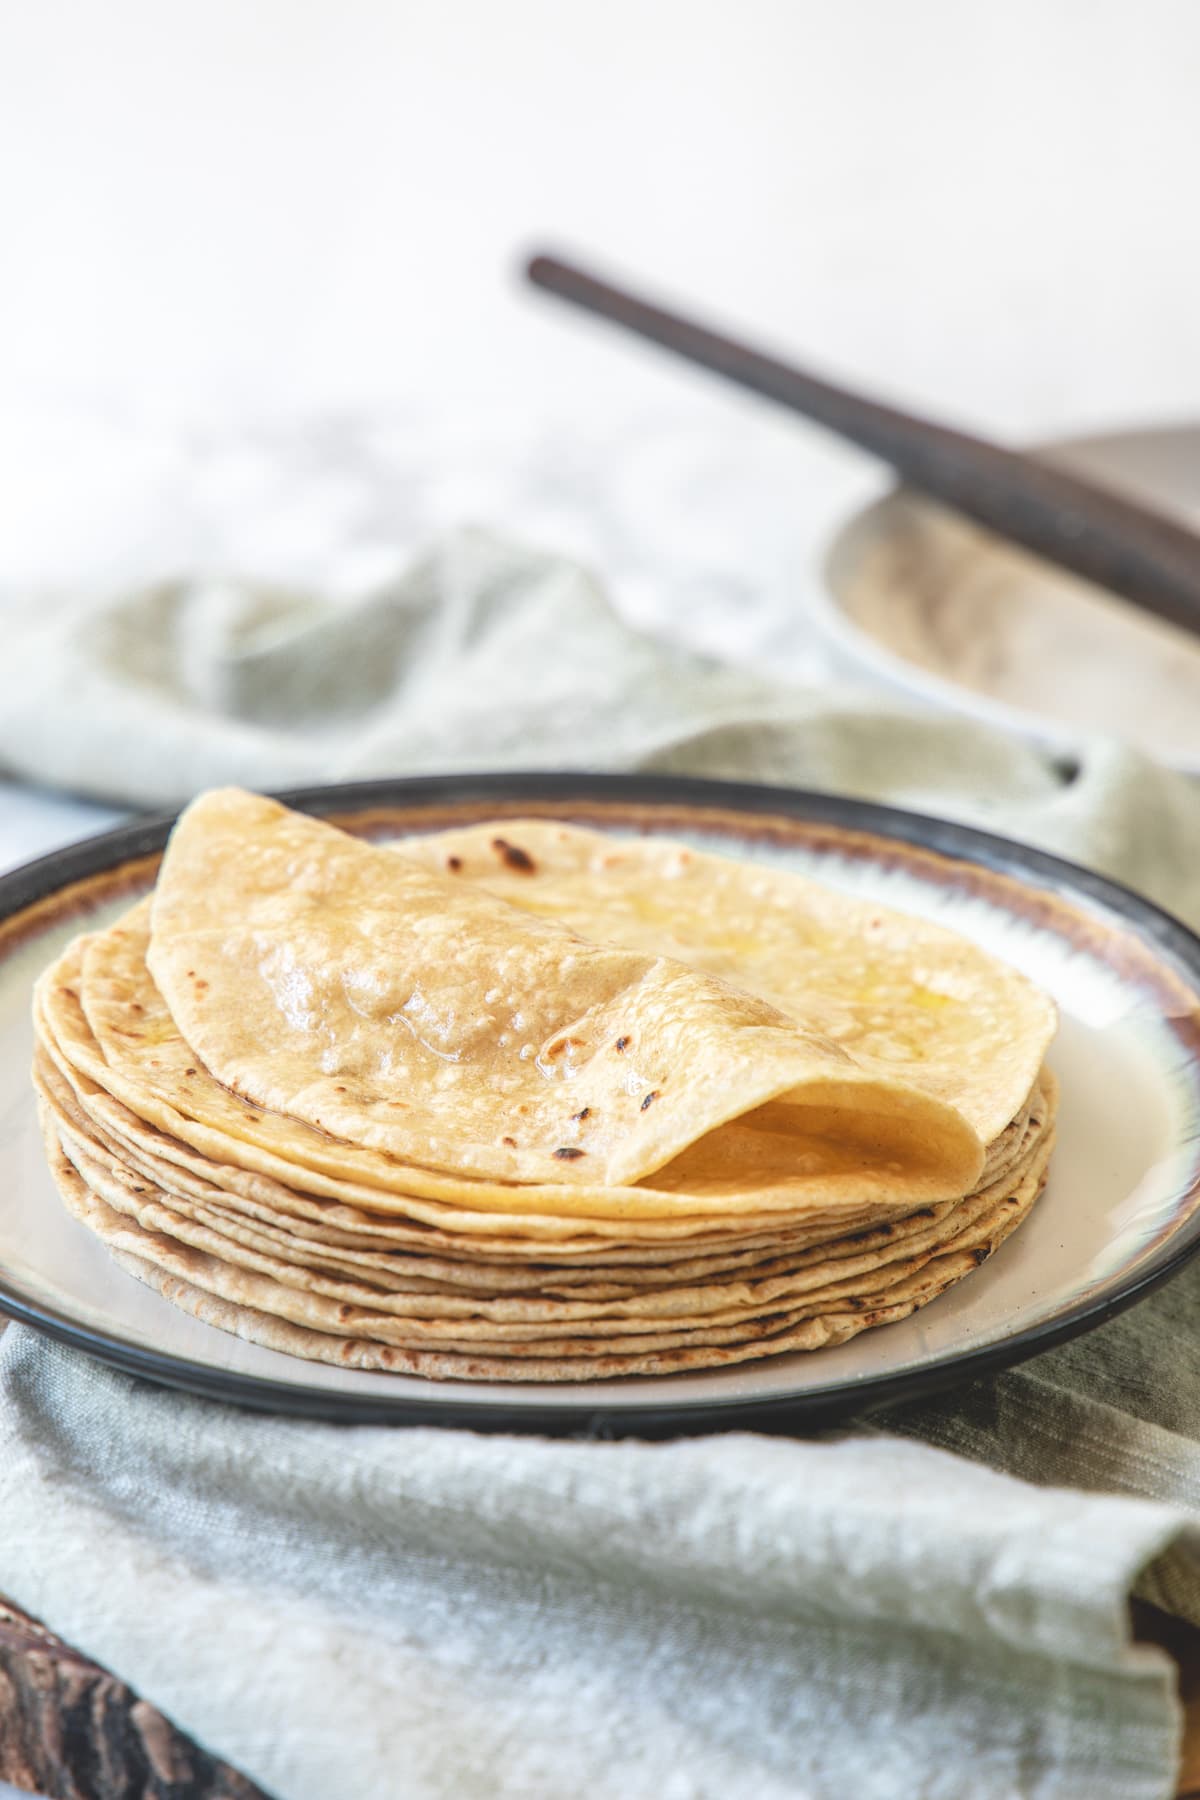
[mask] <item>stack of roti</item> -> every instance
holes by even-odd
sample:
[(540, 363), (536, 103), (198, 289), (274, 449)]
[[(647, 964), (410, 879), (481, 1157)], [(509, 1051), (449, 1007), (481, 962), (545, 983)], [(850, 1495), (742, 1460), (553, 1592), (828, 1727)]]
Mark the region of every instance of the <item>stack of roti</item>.
[(207, 1322), (286, 1353), (364, 1369), (461, 1379), (568, 1381), (691, 1370), (833, 1345), (907, 1315), (977, 1268), (1028, 1213), (1043, 1185), (1054, 1132), (1055, 1084), (1042, 1062), (1056, 1024), (1053, 1004), (1021, 976), (946, 929), (835, 893), (795, 875), (653, 839), (624, 840), (547, 821), (510, 821), (377, 846), (238, 789), (202, 795), (178, 820), (153, 893), (111, 928), (78, 938), (36, 986), (36, 1080), (52, 1168), (64, 1201), (124, 1269)]

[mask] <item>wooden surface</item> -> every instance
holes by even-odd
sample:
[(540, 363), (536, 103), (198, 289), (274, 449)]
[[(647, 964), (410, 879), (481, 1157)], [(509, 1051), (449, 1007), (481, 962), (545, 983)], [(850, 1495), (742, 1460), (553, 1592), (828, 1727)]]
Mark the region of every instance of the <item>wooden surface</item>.
[(210, 1755), (119, 1680), (64, 1643), (31, 1617), (0, 1599), (0, 1777), (17, 1788), (66, 1800), (267, 1800), (258, 1786)]
[(1167, 1650), (1178, 1664), (1180, 1675), (1180, 1695), (1184, 1705), (1185, 1723), (1183, 1749), (1175, 1800), (1200, 1800), (1200, 1631), (1151, 1607), (1135, 1602), (1133, 1608), (1134, 1629), (1139, 1641), (1156, 1644)]

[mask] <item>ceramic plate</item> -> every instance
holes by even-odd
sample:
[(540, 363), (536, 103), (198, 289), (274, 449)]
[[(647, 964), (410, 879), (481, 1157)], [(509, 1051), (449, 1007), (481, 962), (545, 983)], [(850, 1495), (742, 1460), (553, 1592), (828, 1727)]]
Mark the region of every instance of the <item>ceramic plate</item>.
[(132, 1372), (255, 1407), (341, 1419), (494, 1425), (510, 1429), (657, 1432), (809, 1420), (939, 1387), (1020, 1358), (1101, 1321), (1167, 1276), (1200, 1246), (1200, 940), (1135, 895), (1053, 858), (959, 826), (844, 800), (786, 790), (680, 779), (535, 775), (445, 778), (307, 790), (289, 802), (381, 840), (502, 815), (540, 814), (625, 833), (668, 834), (702, 847), (784, 867), (952, 926), (1018, 967), (1056, 996), (1063, 1022), (1050, 1059), (1062, 1085), (1059, 1141), (1046, 1191), (1030, 1218), (982, 1269), (904, 1322), (865, 1333), (843, 1347), (703, 1373), (570, 1385), (446, 1383), (329, 1368), (250, 1345), (194, 1320), (116, 1268), (99, 1242), (64, 1212), (45, 1168), (29, 1082), (31, 981), (75, 931), (107, 922), (151, 883), (168, 822), (132, 825), (52, 855), (0, 881), (0, 1193), (0, 1304), (11, 1313)]
[[(855, 516), (835, 539), (826, 564), (828, 594), (817, 606), (830, 637), (857, 668), (927, 702), (933, 701), (1065, 747), (1082, 731), (1113, 732), (1178, 768), (1200, 774), (1200, 639), (1154, 620), (1066, 572), (1061, 572), (902, 488)], [(1116, 435), (1047, 447), (1047, 457), (1200, 527), (1200, 427), (1177, 427)]]

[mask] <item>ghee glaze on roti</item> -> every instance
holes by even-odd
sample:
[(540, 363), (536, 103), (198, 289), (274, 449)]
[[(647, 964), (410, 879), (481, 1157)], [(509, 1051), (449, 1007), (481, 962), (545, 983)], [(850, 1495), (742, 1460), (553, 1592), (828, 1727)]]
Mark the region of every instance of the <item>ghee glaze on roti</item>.
[(407, 858), (480, 886), (524, 910), (629, 949), (655, 949), (757, 996), (851, 1052), (860, 1065), (890, 1074), (956, 1107), (988, 1144), (1005, 1128), (1030, 1090), (1058, 1023), (1053, 1001), (1023, 975), (945, 926), (848, 894), (780, 867), (706, 853), (667, 839), (617, 837), (549, 820), (515, 819), (404, 839), (397, 849)]
[(153, 900), (147, 965), (180, 1033), (215, 1079), (256, 1104), (342, 1138), (430, 1168), (510, 1180), (635, 1182), (774, 1101), (767, 1129), (748, 1132), (737, 1154), (778, 1162), (792, 1134), (835, 1129), (841, 1119), (904, 1173), (905, 1156), (946, 1198), (967, 1190), (982, 1166), (983, 1144), (959, 1111), (878, 1069), (867, 1070), (834, 1041), (766, 1002), (667, 956), (586, 940), (555, 920), (537, 918), (487, 892), (240, 790), (219, 790), (192, 803), (171, 835)]

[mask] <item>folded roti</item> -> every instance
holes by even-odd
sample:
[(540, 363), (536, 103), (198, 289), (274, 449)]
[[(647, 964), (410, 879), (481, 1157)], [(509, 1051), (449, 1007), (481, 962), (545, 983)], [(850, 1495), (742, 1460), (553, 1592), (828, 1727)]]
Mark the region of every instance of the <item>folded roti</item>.
[(617, 837), (548, 820), (516, 819), (405, 839), (396, 847), (403, 856), (580, 933), (627, 949), (656, 951), (757, 996), (849, 1052), (860, 1066), (902, 1081), (955, 1106), (988, 1144), (1005, 1128), (1032, 1087), (1058, 1023), (1054, 1002), (1020, 973), (945, 926), (837, 890), (778, 866), (706, 853), (660, 837)]
[[(650, 1255), (648, 1240), (670, 1243), (762, 1233), (773, 1238), (785, 1227), (849, 1229), (856, 1221), (909, 1209), (896, 1199), (905, 1186), (892, 1171), (857, 1164), (854, 1143), (803, 1142), (787, 1181), (747, 1186), (746, 1180), (719, 1177), (687, 1187), (660, 1185), (672, 1179), (676, 1164), (652, 1178), (656, 1185), (619, 1188), (496, 1183), (424, 1171), (253, 1106), (213, 1079), (180, 1036), (145, 968), (133, 914), (104, 934), (77, 939), (37, 982), (33, 1017), (38, 1042), (90, 1115), (118, 1134), (144, 1144), (148, 1137), (168, 1159), (197, 1157), (222, 1168), (222, 1178), (258, 1192), (265, 1183), (274, 1205), (294, 1209), (302, 1192), (356, 1210), (356, 1223), (385, 1220), (390, 1235), (412, 1226), (422, 1244), (469, 1234), (527, 1257), (534, 1241), (586, 1252), (619, 1239), (638, 1246), (634, 1257)], [(110, 979), (99, 972), (116, 966), (128, 980)], [(909, 1188), (920, 1184), (911, 1168), (905, 1176)]]
[(984, 1162), (981, 1136), (960, 1110), (879, 1066), (867, 1068), (826, 1033), (725, 981), (656, 951), (588, 940), (557, 920), (538, 918), (492, 893), (238, 789), (204, 795), (181, 815), (165, 854), (152, 904), (148, 967), (181, 1037), (215, 1081), (255, 1105), (334, 1137), (427, 1169), (509, 1182), (634, 1184), (690, 1154), (702, 1171), (727, 1164), (752, 1188), (756, 1158), (775, 1175), (815, 1136), (852, 1143), (858, 1160), (924, 1197), (956, 1197), (972, 1189)]
[(700, 1369), (821, 1347), (904, 1317), (971, 1272), (1024, 1218), (1041, 1190), (1054, 1139), (1057, 1086), (1042, 1060), (1056, 1021), (1050, 1000), (958, 934), (766, 866), (535, 820), (487, 824), (377, 848), (245, 793), (208, 794), (183, 816), (166, 853), (157, 891), (107, 930), (77, 938), (36, 984), (34, 1076), (52, 1170), (67, 1207), (129, 1272), (205, 1320), (272, 1348), (348, 1366), (460, 1379), (577, 1380)]

